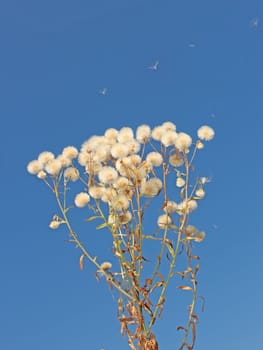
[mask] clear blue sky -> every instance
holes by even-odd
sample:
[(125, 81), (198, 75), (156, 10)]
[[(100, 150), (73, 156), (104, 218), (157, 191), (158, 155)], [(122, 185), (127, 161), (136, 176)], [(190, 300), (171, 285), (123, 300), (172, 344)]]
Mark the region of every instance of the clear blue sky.
[[(55, 350), (90, 349), (121, 350), (128, 349), (125, 340), (119, 336), (119, 325), (115, 315), (114, 297), (105, 285), (97, 283), (89, 266), (82, 273), (78, 268), (79, 253), (64, 241), (63, 231), (51, 231), (48, 227), (49, 219), (56, 211), (55, 202), (51, 194), (40, 182), (26, 172), (26, 164), (40, 152), (47, 149), (56, 153), (69, 144), (79, 147), (90, 135), (103, 133), (106, 128), (128, 126), (135, 127), (143, 123), (154, 126), (168, 120), (173, 121), (179, 129), (193, 134), (200, 125), (209, 124), (216, 129), (216, 138), (205, 149), (200, 158), (199, 167), (213, 180), (208, 189), (208, 195), (198, 211), (197, 220), (207, 233), (207, 238), (198, 249), (202, 264), (200, 275), (200, 290), (206, 299), (205, 312), (200, 315), (196, 350), (261, 349), (263, 328), (262, 312), (263, 262), (262, 248), (263, 240), (262, 208), (263, 150), (262, 142), (263, 116), (263, 5), (261, 0), (202, 0), (196, 1), (158, 0), (44, 0), (7, 0), (0, 3), (0, 53), (1, 181), (0, 310), (0, 348), (6, 350)], [(161, 350), (176, 349), (177, 337), (175, 317), (179, 317), (174, 304), (163, 315), (163, 319), (155, 330)], [(92, 245), (96, 245), (98, 233), (88, 225), (83, 228)], [(153, 73), (146, 66), (160, 60), (159, 70)], [(109, 93), (104, 97), (97, 92), (105, 86)], [(259, 25), (254, 27), (249, 24), (253, 18), (259, 18)]]

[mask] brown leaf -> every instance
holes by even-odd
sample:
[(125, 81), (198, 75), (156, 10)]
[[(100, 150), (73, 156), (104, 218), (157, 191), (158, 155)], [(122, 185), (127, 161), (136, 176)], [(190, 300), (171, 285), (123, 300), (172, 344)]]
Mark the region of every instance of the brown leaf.
[(146, 278), (145, 282), (145, 286), (148, 286), (146, 285), (151, 286), (152, 284), (152, 279), (148, 278)]
[(164, 278), (162, 274), (158, 272), (157, 273), (157, 274), (159, 278), (162, 282), (164, 282)]
[(189, 286), (177, 286), (178, 289), (187, 290), (191, 290), (193, 289)]
[(196, 339), (196, 327), (195, 322), (193, 322), (191, 323), (192, 329), (192, 348), (194, 347)]
[(85, 256), (83, 253), (80, 257), (79, 262), (80, 270), (83, 270), (83, 260)]
[(200, 264), (197, 264), (195, 267), (195, 274), (197, 274), (197, 272), (198, 272), (200, 268)]
[(194, 255), (190, 256), (191, 259), (195, 259), (200, 260), (200, 257), (196, 255)]

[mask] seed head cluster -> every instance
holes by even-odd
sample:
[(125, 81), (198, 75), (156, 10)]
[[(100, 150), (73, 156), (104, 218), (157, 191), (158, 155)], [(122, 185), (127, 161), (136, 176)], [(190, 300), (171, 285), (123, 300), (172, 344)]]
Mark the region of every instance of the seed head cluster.
[[(177, 169), (184, 166), (191, 148), (195, 146), (195, 151), (203, 148), (203, 141), (209, 141), (214, 137), (215, 133), (213, 129), (206, 125), (200, 127), (197, 131), (198, 138), (194, 144), (192, 137), (184, 132), (178, 131), (174, 123), (168, 121), (153, 128), (145, 124), (141, 125), (134, 131), (129, 127), (124, 127), (119, 130), (112, 128), (107, 129), (103, 135), (93, 135), (81, 145), (80, 150), (73, 146), (66, 146), (59, 155), (55, 156), (52, 152), (46, 151), (41, 152), (36, 159), (28, 163), (27, 168), (29, 173), (46, 182), (55, 181), (63, 175), (64, 183), (81, 181), (85, 188), (79, 193), (75, 193), (75, 206), (81, 208), (86, 207), (91, 200), (100, 201), (108, 206), (108, 223), (120, 226), (126, 225), (134, 219), (134, 205), (135, 199), (146, 197), (150, 199), (164, 194), (165, 205), (162, 206), (164, 213), (157, 218), (157, 226), (162, 229), (166, 228), (173, 223), (172, 214), (182, 215), (190, 213), (197, 208), (197, 201), (203, 198), (206, 194), (203, 188), (205, 176), (201, 179), (192, 196), (174, 201), (172, 194), (177, 189), (183, 192), (187, 185), (186, 180), (186, 175)], [(167, 174), (174, 174), (173, 189), (170, 194), (167, 190)], [(61, 223), (52, 220), (50, 227), (57, 228)]]

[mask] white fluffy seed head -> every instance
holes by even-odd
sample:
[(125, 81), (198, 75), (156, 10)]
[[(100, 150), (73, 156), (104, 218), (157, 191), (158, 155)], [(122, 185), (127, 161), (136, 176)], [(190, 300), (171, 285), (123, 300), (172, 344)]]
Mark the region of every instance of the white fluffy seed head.
[(130, 155), (138, 153), (140, 149), (140, 144), (136, 139), (135, 141), (134, 139), (126, 143), (127, 147), (128, 145), (129, 150), (129, 154), (132, 154)]
[(117, 158), (122, 158), (126, 157), (129, 153), (129, 148), (126, 144), (122, 143), (117, 143), (113, 145), (111, 149), (111, 154), (114, 158), (119, 159)]
[(126, 211), (129, 207), (129, 201), (126, 195), (122, 194), (120, 194), (115, 197), (115, 199), (114, 197), (111, 203), (112, 208), (116, 211)]
[(50, 161), (45, 165), (45, 169), (48, 174), (53, 176), (57, 176), (60, 172), (62, 167), (62, 164), (60, 160), (58, 159), (54, 159)]
[(177, 209), (176, 211), (180, 214), (186, 213), (188, 214), (197, 208), (197, 202), (194, 200), (185, 200), (178, 204)]
[(72, 163), (72, 159), (65, 156), (66, 155), (61, 154), (59, 155), (58, 155), (56, 159), (59, 161), (60, 161), (61, 164), (63, 168), (65, 167), (69, 167)]
[(86, 164), (85, 169), (86, 173), (88, 173), (90, 175), (97, 175), (102, 168), (102, 164), (100, 162), (96, 161), (90, 161)]
[(53, 153), (52, 153), (48, 151), (43, 151), (45, 152), (41, 152), (38, 157), (38, 161), (43, 165), (47, 164), (47, 163), (55, 158)]
[(66, 157), (66, 158), (73, 159), (77, 157), (78, 155), (78, 151), (76, 147), (72, 146), (68, 146), (64, 148), (62, 152), (62, 155)]
[(159, 141), (160, 141), (162, 137), (165, 133), (166, 131), (164, 127), (162, 126), (158, 126), (156, 127), (152, 130), (152, 134), (151, 135), (154, 140)]
[(138, 127), (136, 131), (136, 138), (138, 142), (143, 143), (147, 143), (149, 141), (151, 134), (151, 130), (149, 126), (147, 125), (142, 125)]
[(105, 184), (109, 184), (112, 183), (117, 179), (118, 175), (117, 171), (113, 167), (109, 166), (105, 166), (99, 171), (98, 175), (99, 181)]
[(152, 166), (160, 166), (162, 164), (163, 160), (163, 159), (162, 155), (158, 152), (151, 152), (149, 153), (148, 153), (146, 157), (146, 161)]
[(120, 175), (124, 177), (127, 176), (128, 173), (127, 166), (124, 164), (123, 159), (117, 159), (117, 162), (116, 160), (115, 166)]
[(177, 207), (177, 203), (173, 201), (167, 201), (165, 208), (164, 206), (164, 211), (169, 214), (175, 212), (176, 212)]
[(108, 139), (114, 139), (116, 140), (118, 136), (118, 132), (117, 130), (113, 128), (110, 128), (105, 131), (104, 136)]
[(42, 169), (42, 163), (37, 160), (33, 160), (29, 162), (27, 166), (27, 170), (30, 174), (35, 175), (39, 173)]
[(166, 131), (162, 136), (161, 139), (161, 143), (166, 147), (170, 146), (175, 144), (177, 136), (177, 133), (175, 131), (170, 130)]
[(92, 186), (90, 187), (89, 188), (89, 194), (92, 198), (97, 199), (101, 199), (104, 194), (105, 190), (105, 188), (103, 187), (96, 186)]
[(75, 196), (75, 200), (74, 201), (76, 206), (79, 207), (84, 207), (88, 204), (90, 200), (90, 196), (85, 192), (80, 192), (82, 193), (79, 193)]
[(157, 220), (157, 223), (160, 228), (165, 229), (168, 225), (172, 223), (171, 217), (167, 214), (162, 214), (164, 215), (160, 215)]
[(162, 125), (163, 128), (167, 131), (176, 131), (176, 125), (174, 123), (167, 121), (169, 122), (164, 122)]
[(94, 151), (93, 160), (99, 162), (105, 162), (109, 160), (110, 154), (110, 146), (108, 145), (103, 145), (105, 146), (100, 146)]
[(178, 133), (175, 142), (175, 146), (176, 146), (178, 150), (182, 151), (186, 151), (191, 146), (192, 142), (192, 137), (187, 134), (183, 132), (179, 132), (181, 133)]
[(215, 134), (214, 130), (210, 127), (206, 125), (203, 126), (202, 126), (197, 130), (197, 134), (200, 139), (203, 140), (208, 141), (212, 140)]
[(106, 144), (106, 141), (104, 136), (101, 136), (95, 135), (91, 137), (86, 141), (82, 144), (81, 148), (81, 152), (88, 153), (93, 152), (91, 151), (96, 151), (96, 149), (100, 146), (102, 146)]
[(121, 176), (117, 178), (113, 184), (114, 188), (119, 191), (121, 191), (125, 190), (131, 186), (131, 184), (129, 180), (127, 180), (129, 179), (123, 176)]
[(70, 181), (69, 180), (74, 182), (78, 180), (79, 178), (79, 172), (77, 168), (73, 167), (68, 167), (70, 168), (65, 169), (64, 174), (64, 178), (66, 181)]
[(159, 194), (162, 188), (162, 181), (158, 178), (150, 178), (152, 179), (142, 181), (141, 186), (140, 192), (142, 196), (151, 197), (153, 197)]
[(109, 205), (112, 201), (117, 195), (117, 193), (115, 189), (111, 187), (107, 188), (106, 188), (103, 195), (102, 194), (101, 200), (106, 203), (109, 203)]
[(133, 130), (129, 127), (124, 127), (120, 129), (118, 135), (117, 134), (117, 139), (119, 143), (125, 143), (130, 142), (132, 141), (134, 137)]
[(78, 161), (81, 166), (85, 166), (91, 159), (91, 153), (81, 152), (80, 152), (78, 157)]
[(142, 160), (142, 159), (139, 155), (135, 154), (132, 155), (128, 157), (130, 161), (130, 165), (137, 166), (139, 166), (141, 164)]
[(169, 158), (169, 162), (172, 166), (177, 167), (181, 166), (182, 164), (183, 166), (184, 161), (182, 157), (181, 157), (179, 153), (176, 153), (172, 155)]

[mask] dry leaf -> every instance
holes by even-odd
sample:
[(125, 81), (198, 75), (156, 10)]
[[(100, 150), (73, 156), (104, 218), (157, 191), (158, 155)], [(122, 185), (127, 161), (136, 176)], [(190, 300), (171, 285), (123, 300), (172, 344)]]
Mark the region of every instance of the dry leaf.
[(188, 286), (177, 286), (178, 289), (187, 290), (192, 290), (192, 287)]
[(85, 256), (84, 254), (80, 256), (79, 262), (80, 270), (83, 270), (83, 260)]

